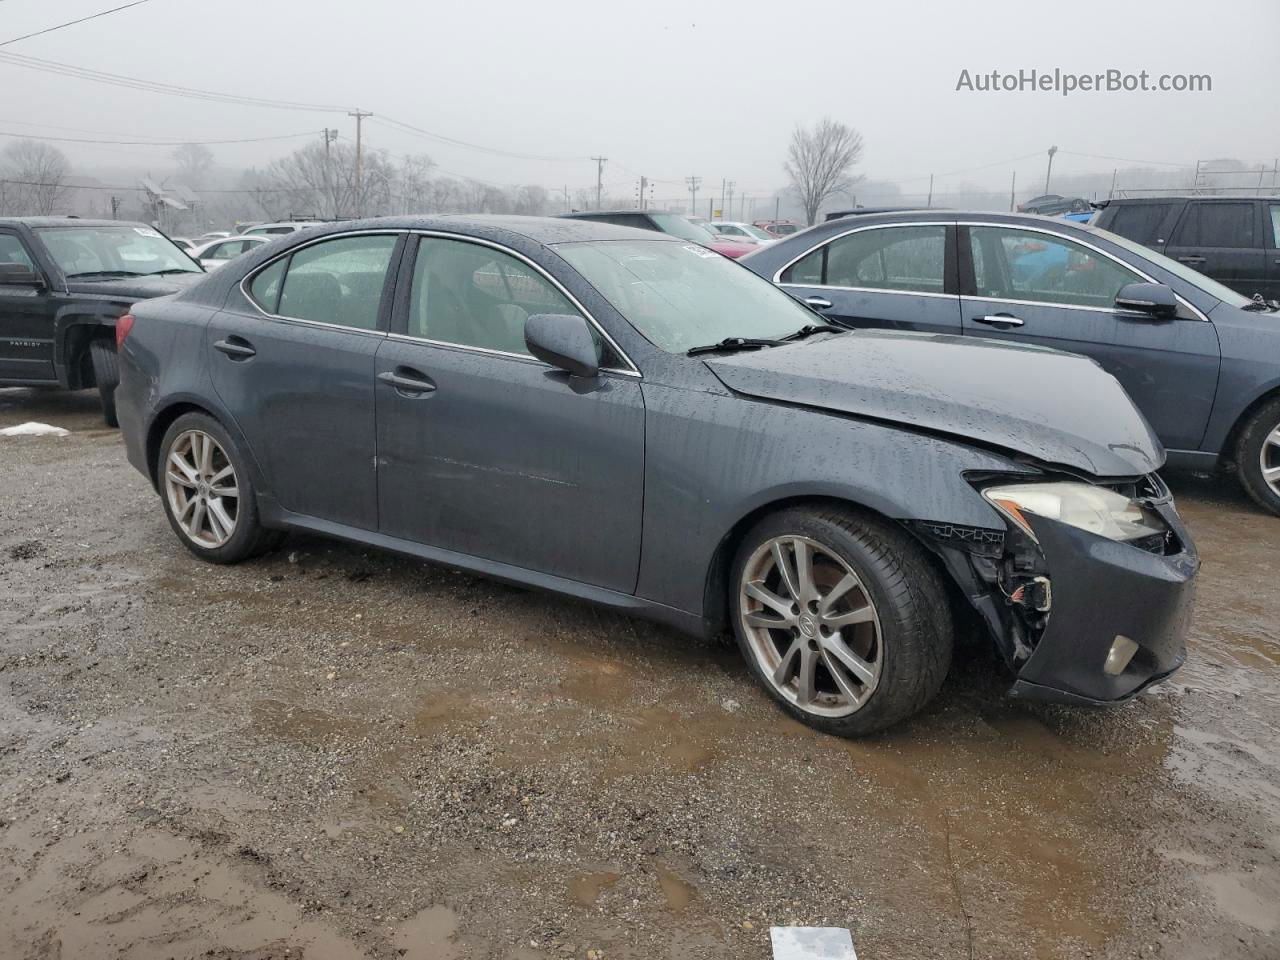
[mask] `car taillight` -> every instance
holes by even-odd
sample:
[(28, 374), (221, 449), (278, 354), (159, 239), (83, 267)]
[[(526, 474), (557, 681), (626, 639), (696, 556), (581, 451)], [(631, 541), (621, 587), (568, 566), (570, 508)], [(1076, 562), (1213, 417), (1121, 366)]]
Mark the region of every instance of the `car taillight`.
[(117, 350), (121, 348), (124, 341), (130, 333), (135, 318), (132, 314), (126, 313), (117, 319), (115, 327), (115, 338)]

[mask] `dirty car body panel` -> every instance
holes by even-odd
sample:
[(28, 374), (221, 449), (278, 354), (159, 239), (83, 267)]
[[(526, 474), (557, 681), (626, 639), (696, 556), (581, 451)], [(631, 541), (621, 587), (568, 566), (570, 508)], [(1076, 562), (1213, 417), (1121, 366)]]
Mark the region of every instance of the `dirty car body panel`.
[[(140, 304), (122, 350), (121, 421), (130, 462), (159, 486), (156, 458), (164, 431), (183, 410), (204, 409), (244, 445), (265, 525), (319, 532), (590, 600), (701, 634), (722, 630), (726, 620), (725, 575), (738, 540), (753, 518), (795, 503), (842, 503), (896, 522), (934, 554), (1018, 678), (1015, 693), (1073, 702), (1109, 702), (1126, 698), (1178, 666), (1198, 559), (1163, 486), (1152, 477), (1165, 452), (1115, 381), (1091, 361), (1036, 347), (988, 344), (949, 336), (878, 331), (821, 332), (757, 350), (689, 353), (662, 346), (623, 313), (623, 306), (577, 268), (585, 249), (639, 241), (701, 254), (679, 239), (588, 221), (510, 217), (414, 217), (321, 226), (244, 255), (178, 296)], [(309, 351), (231, 358), (216, 347), (234, 333), (256, 348), (262, 336), (285, 336), (296, 321), (264, 312), (249, 296), (255, 279), (295, 252), (328, 239), (376, 232), (404, 238), (388, 271), (375, 325), (361, 332), (354, 365), (330, 368), (334, 390), (373, 394), (367, 415), (362, 400), (357, 431), (376, 440), (369, 450), (322, 442), (342, 425), (298, 422), (287, 430), (318, 433), (305, 457), (322, 461), (330, 490), (299, 499), (282, 485), (299, 479), (278, 467), (281, 422), (263, 404), (326, 406)], [(500, 339), (480, 348), (415, 335), (413, 305), (427, 239), (459, 241), (501, 253), (515, 273), (467, 272), (480, 287), (537, 281), (589, 321), (603, 358), (597, 374), (582, 378), (503, 345), (510, 311), (492, 317)], [(1017, 531), (981, 492), (992, 483), (1066, 482), (1120, 492), (1166, 523), (1163, 540), (1134, 546), (1038, 517), (1033, 532)], [(1143, 648), (1118, 678), (1102, 673), (1107, 648), (1121, 632)], [(245, 368), (270, 360), (269, 386), (217, 387), (230, 364)], [(338, 489), (377, 491), (356, 516), (346, 514), (327, 499)], [(299, 333), (337, 351), (350, 329)]]

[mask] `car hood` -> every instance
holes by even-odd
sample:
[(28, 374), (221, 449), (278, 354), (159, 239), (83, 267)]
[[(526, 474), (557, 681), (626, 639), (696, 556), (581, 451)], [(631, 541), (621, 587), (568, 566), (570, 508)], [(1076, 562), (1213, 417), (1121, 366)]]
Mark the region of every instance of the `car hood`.
[(115, 299), (136, 301), (171, 295), (179, 292), (208, 274), (191, 272), (187, 274), (173, 274), (155, 277), (127, 277), (111, 279), (67, 279), (68, 292), (79, 294), (98, 295)]
[(1090, 359), (1045, 348), (941, 335), (876, 331), (853, 331), (770, 348), (704, 358), (711, 371), (732, 391), (761, 399), (809, 406), (959, 437), (1100, 477), (1133, 476), (1153, 472), (1165, 462), (1164, 449), (1117, 380)]

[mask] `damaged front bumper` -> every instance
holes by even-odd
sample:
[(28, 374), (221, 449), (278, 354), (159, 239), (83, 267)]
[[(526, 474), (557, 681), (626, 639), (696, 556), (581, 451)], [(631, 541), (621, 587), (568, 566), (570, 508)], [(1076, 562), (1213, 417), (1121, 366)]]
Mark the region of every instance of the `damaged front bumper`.
[(1078, 704), (1106, 704), (1124, 701), (1178, 669), (1185, 659), (1185, 638), (1190, 618), (1199, 557), (1164, 485), (1152, 476), (1139, 483), (1142, 505), (1160, 518), (1168, 529), (1163, 537), (1139, 543), (1110, 539), (1067, 524), (1032, 514), (1025, 515), (1034, 538), (1011, 525), (1007, 531), (959, 532), (937, 524), (924, 524), (922, 532), (947, 565), (1017, 677), (1009, 694), (1021, 698)]

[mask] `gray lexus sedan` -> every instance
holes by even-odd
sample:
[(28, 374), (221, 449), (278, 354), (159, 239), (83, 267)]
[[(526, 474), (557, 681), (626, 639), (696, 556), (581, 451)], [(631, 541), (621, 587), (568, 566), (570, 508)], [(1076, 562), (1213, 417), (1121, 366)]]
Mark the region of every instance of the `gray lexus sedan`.
[(822, 731), (855, 736), (884, 728), (920, 710), (942, 685), (961, 629), (981, 629), (1009, 667), (1014, 695), (1089, 705), (1122, 701), (1181, 665), (1198, 556), (1157, 473), (1165, 452), (1118, 382), (1090, 360), (1044, 348), (943, 335), (834, 328), (766, 280), (700, 245), (648, 232), (585, 221), (512, 217), (373, 219), (314, 228), (250, 252), (177, 295), (139, 304), (116, 325), (121, 368), (117, 407), (130, 461), (152, 481), (175, 534), (201, 560), (232, 564), (275, 546), (288, 529), (330, 535), (654, 618), (695, 635), (732, 629), (753, 674), (786, 711)]

